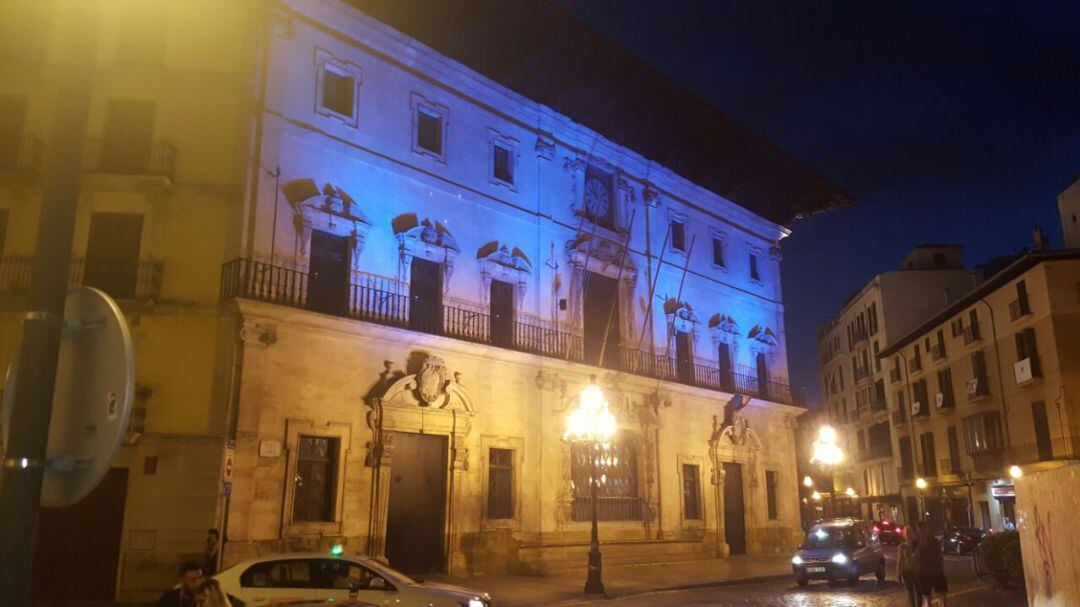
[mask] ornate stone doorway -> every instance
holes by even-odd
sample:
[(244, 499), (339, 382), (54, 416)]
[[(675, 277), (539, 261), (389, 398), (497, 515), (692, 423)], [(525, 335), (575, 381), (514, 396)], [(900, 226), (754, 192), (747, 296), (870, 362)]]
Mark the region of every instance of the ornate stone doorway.
[(734, 462), (723, 462), (724, 478), (724, 505), (725, 539), (731, 555), (746, 554), (745, 505), (743, 490), (742, 465)]
[(408, 573), (425, 573), (444, 570), (445, 566), (445, 509), (447, 498), (447, 468), (448, 442), (446, 436), (400, 432), (393, 432), (394, 456), (390, 471), (389, 503), (386, 534), (386, 555), (392, 567)]

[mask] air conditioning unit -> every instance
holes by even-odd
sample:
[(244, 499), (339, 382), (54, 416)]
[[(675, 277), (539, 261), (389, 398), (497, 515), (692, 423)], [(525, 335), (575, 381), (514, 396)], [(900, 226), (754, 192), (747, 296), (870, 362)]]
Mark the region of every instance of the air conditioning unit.
[(921, 411), (921, 402), (916, 401), (911, 404), (911, 411), (912, 415), (918, 415)]
[(936, 394), (936, 406), (939, 410), (943, 407), (944, 403), (944, 394), (940, 392)]
[(1016, 384), (1019, 385), (1029, 382), (1033, 378), (1030, 358), (1025, 358), (1014, 363), (1014, 375)]
[(978, 392), (978, 378), (971, 378), (966, 383), (966, 394), (969, 396), (975, 396)]

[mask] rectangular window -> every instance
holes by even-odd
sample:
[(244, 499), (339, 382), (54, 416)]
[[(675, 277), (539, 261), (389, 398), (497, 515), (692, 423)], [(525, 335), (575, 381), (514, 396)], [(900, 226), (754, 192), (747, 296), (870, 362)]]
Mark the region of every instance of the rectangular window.
[(947, 472), (955, 473), (961, 471), (960, 450), (957, 430), (956, 426), (951, 426), (947, 428), (947, 436), (950, 461), (950, 465)]
[(100, 152), (96, 167), (92, 166), (87, 168), (105, 173), (128, 174), (145, 174), (150, 165), (156, 116), (156, 103), (152, 101), (121, 99), (110, 99), (106, 107), (106, 113)]
[(906, 421), (907, 417), (907, 409), (906, 402), (905, 393), (902, 389), (897, 391), (897, 401), (898, 405), (897, 410), (899, 421), (902, 422)]
[(901, 464), (900, 474), (902, 479), (909, 479), (914, 477), (914, 465), (912, 455), (912, 447), (910, 437), (904, 436), (899, 438), (899, 444)]
[(942, 396), (939, 408), (951, 408), (955, 406), (955, 401), (952, 382), (951, 369), (946, 368), (938, 372), (938, 383), (939, 391)]
[(874, 361), (875, 371), (879, 373), (881, 372), (881, 361), (878, 356), (880, 349), (879, 344), (876, 340), (873, 344), (873, 357)]
[(683, 464), (682, 471), (683, 509), (685, 519), (696, 520), (702, 519), (701, 510), (699, 471), (699, 466), (690, 464)]
[(934, 439), (934, 435), (931, 431), (920, 435), (920, 443), (922, 459), (922, 474), (926, 476), (937, 476), (937, 466)]
[(642, 505), (638, 490), (637, 453), (634, 443), (628, 440), (614, 441), (605, 448), (594, 449), (588, 445), (574, 444), (571, 448), (571, 480), (574, 494), (572, 506), (572, 521), (589, 521), (591, 516), (590, 479), (595, 464), (596, 477), (600, 480), (597, 487), (598, 520), (642, 520)]
[(514, 449), (490, 448), (489, 454), (487, 515), (489, 519), (514, 519)]
[(969, 397), (974, 397), (989, 394), (989, 383), (984, 351), (980, 350), (972, 353), (971, 357), (973, 374), (973, 385), (969, 385), (968, 390)]
[(124, 5), (116, 39), (116, 62), (120, 64), (160, 65), (164, 59), (168, 16), (167, 4), (157, 4), (150, 2), (129, 2)]
[(493, 175), (495, 179), (510, 184), (514, 184), (514, 173), (513, 150), (503, 145), (497, 143), (493, 145)]
[(757, 255), (752, 253), (749, 257), (749, 261), (750, 275), (751, 279), (756, 280), (760, 280), (760, 275), (758, 265), (758, 259)]
[(725, 265), (723, 247), (723, 241), (718, 238), (712, 238), (712, 251), (713, 263), (715, 266), (722, 267)]
[(23, 153), (23, 138), (27, 111), (28, 99), (26, 95), (0, 95), (0, 169), (12, 169), (25, 168), (25, 163), (30, 162), (29, 158), (21, 157)]
[(334, 504), (337, 473), (339, 438), (300, 435), (299, 439), (293, 513), (293, 520), (309, 522), (333, 522), (335, 513)]
[(1026, 282), (1023, 279), (1016, 284), (1017, 298), (1017, 303), (1019, 307), (1020, 314), (1025, 315), (1031, 313), (1028, 296), (1026, 288)]
[(1033, 426), (1036, 439), (1036, 444), (1039, 461), (1047, 461), (1053, 459), (1053, 450), (1049, 427), (1045, 401), (1040, 401), (1031, 403)]
[[(921, 379), (913, 383), (912, 388), (913, 392), (912, 415), (925, 415), (929, 414), (929, 409), (930, 405), (927, 390), (927, 384), (925, 379)], [(916, 411), (916, 403), (918, 403), (918, 411)]]
[(922, 367), (921, 362), (921, 357), (919, 345), (917, 343), (914, 345), (913, 356), (911, 363), (911, 367), (910, 371), (914, 371), (921, 370)]
[(439, 155), (443, 154), (443, 124), (442, 117), (436, 114), (431, 113), (421, 108), (417, 110), (417, 146), (434, 154)]
[(670, 224), (671, 228), (671, 245), (674, 250), (685, 252), (686, 250), (685, 233), (685, 225), (683, 221), (672, 220)]
[(1003, 444), (1000, 418), (997, 412), (986, 412), (967, 417), (962, 420), (965, 445), (963, 450), (970, 455), (1000, 449)]
[(876, 301), (870, 305), (868, 313), (869, 315), (869, 328), (870, 335), (874, 335), (878, 332), (879, 328), (878, 318), (877, 314)]
[(774, 520), (778, 519), (777, 480), (777, 472), (773, 471), (766, 471), (767, 508), (768, 520)]
[(338, 70), (331, 66), (324, 64), (322, 70), (322, 92), (321, 103), (324, 108), (343, 117), (352, 118), (355, 112), (355, 102), (356, 80), (355, 76)]
[(1017, 360), (1021, 361), (1025, 359), (1030, 359), (1032, 376), (1036, 377), (1041, 376), (1041, 368), (1038, 355), (1036, 342), (1035, 333), (1033, 328), (1028, 328), (1015, 334), (1015, 340), (1017, 352)]
[(86, 254), (83, 271), (83, 283), (87, 286), (99, 288), (116, 299), (130, 299), (136, 296), (143, 221), (143, 215), (135, 213), (116, 213), (96, 212), (91, 215)]

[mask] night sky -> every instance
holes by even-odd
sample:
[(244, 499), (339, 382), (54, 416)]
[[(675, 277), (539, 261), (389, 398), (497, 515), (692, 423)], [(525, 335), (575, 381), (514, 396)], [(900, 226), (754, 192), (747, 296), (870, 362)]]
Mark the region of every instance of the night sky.
[(758, 0), (731, 2), (677, 2), (670, 0), (555, 0), (558, 5), (853, 194), (857, 205), (796, 221), (783, 245), (783, 277), (792, 386), (805, 389), (811, 404), (818, 401), (816, 334), (819, 323), (839, 310), (842, 299), (880, 272), (894, 268), (909, 249), (923, 243), (964, 244), (966, 264), (977, 264), (1031, 245), (1031, 226), (1042, 225), (1055, 248), (1062, 245), (1055, 198), (1080, 172), (1080, 2), (890, 2), (881, 1), (817, 2)]

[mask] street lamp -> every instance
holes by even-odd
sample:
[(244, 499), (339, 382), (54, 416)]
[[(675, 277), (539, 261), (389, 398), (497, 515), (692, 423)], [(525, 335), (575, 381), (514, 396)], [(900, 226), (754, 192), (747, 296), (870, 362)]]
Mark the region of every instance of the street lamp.
[(813, 482), (812, 478), (808, 475), (806, 475), (803, 479), (803, 485), (808, 488), (810, 488), (813, 486)]
[(857, 495), (855, 491), (852, 487), (848, 487), (845, 491), (845, 493), (849, 498), (853, 498)]
[(1023, 475), (1023, 471), (1020, 467), (1016, 465), (1012, 465), (1008, 470), (1010, 477), (1014, 479), (1019, 479)]
[(820, 493), (821, 492), (815, 491), (811, 494), (811, 498), (815, 500), (816, 501), (820, 501), (822, 497)]
[(924, 478), (920, 477), (915, 480), (915, 485), (919, 493), (918, 497), (919, 507), (919, 520), (922, 521), (925, 519), (925, 501), (923, 492), (928, 487), (927, 482)]
[[(820, 427), (817, 438), (813, 441), (810, 462), (819, 466), (824, 472), (841, 464), (845, 458), (842, 450), (837, 443), (837, 431), (827, 424)], [(835, 491), (835, 478), (832, 479), (833, 489), (830, 493), (830, 502), (833, 516), (836, 516)]]
[(600, 448), (610, 442), (617, 430), (615, 417), (610, 411), (602, 389), (598, 386), (594, 375), (579, 397), (577, 407), (568, 414), (563, 441), (584, 445), (589, 450), (590, 466), (591, 538), (588, 565), (588, 575), (584, 590), (588, 594), (602, 594), (604, 590), (601, 572), (601, 555), (598, 536), (598, 514), (597, 491), (598, 479), (596, 462)]

